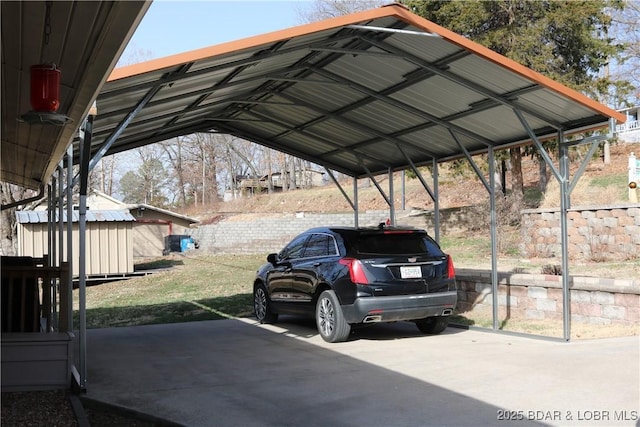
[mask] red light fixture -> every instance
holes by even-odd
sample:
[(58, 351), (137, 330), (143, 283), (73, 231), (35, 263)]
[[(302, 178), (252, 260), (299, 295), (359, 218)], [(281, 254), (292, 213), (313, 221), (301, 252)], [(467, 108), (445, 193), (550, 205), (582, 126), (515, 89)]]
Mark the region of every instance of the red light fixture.
[(55, 64), (39, 64), (31, 66), (31, 89), (30, 98), (33, 111), (37, 113), (56, 113), (60, 105), (59, 95), (60, 77), (60, 71)]
[(22, 116), (21, 121), (31, 124), (37, 124), (63, 126), (72, 120), (63, 114), (57, 112), (60, 105), (60, 85), (61, 71), (54, 64), (49, 64), (42, 64), (32, 65), (30, 71), (30, 99), (32, 110)]

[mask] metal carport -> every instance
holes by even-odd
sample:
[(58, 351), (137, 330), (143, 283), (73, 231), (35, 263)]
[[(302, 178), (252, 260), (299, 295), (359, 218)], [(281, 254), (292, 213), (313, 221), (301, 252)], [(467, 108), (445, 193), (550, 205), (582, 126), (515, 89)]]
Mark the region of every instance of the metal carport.
[[(607, 133), (569, 143), (565, 136), (608, 127), (615, 121), (624, 122), (624, 116), (562, 85), (412, 13), (398, 4), (116, 69), (103, 86), (97, 98), (98, 115), (89, 117), (85, 135), (74, 140), (73, 161), (82, 165), (81, 182), (102, 156), (192, 133), (213, 131), (228, 133), (306, 159), (357, 179), (413, 168), (438, 207), (437, 171), (439, 163), (467, 157), (490, 194), (491, 205), (494, 329), (497, 329), (497, 291), (494, 150), (535, 143), (560, 184), (562, 216), (564, 339), (569, 340), (569, 304), (566, 217), (570, 193), (586, 162), (572, 182), (568, 169), (568, 149), (571, 144), (591, 142), (591, 153)], [(560, 165), (556, 167), (540, 142), (553, 137), (560, 140)], [(471, 157), (477, 154), (488, 154), (491, 170), (486, 178)], [(418, 173), (417, 166), (432, 165), (433, 189)], [(393, 200), (379, 187), (389, 206), (393, 219)], [(357, 193), (355, 184), (352, 205), (357, 214)]]
[[(586, 163), (572, 182), (568, 169), (567, 148), (572, 144), (591, 143), (591, 154), (608, 132), (569, 144), (565, 136), (608, 127), (611, 120), (624, 121), (624, 116), (546, 77), (408, 11), (404, 6), (393, 5), (116, 69), (101, 90), (97, 100), (98, 112), (93, 125), (92, 165), (105, 155), (191, 133), (214, 131), (231, 134), (302, 158), (354, 177), (353, 205), (357, 225), (357, 179), (413, 168), (436, 205), (436, 239), (438, 235), (438, 164), (466, 156), (491, 196), (494, 322), (496, 329), (497, 291), (494, 150), (535, 143), (562, 187), (562, 213), (564, 313), (564, 339), (569, 339), (568, 275), (566, 217), (570, 192)], [(561, 143), (559, 167), (555, 166), (540, 141), (556, 137)], [(489, 155), (490, 172), (486, 178), (471, 157), (482, 152)], [(432, 165), (433, 189), (424, 179), (416, 167)], [(393, 186), (387, 196), (372, 178), (390, 207), (390, 219), (394, 221)]]

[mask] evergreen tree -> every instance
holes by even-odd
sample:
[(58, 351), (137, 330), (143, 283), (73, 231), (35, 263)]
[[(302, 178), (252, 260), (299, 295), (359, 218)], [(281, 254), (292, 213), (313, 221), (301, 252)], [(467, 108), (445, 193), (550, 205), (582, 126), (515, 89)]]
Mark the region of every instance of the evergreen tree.
[[(403, 0), (413, 12), (466, 37), (569, 87), (600, 100), (605, 94), (614, 92), (624, 96), (629, 82), (613, 80), (601, 71), (609, 62), (623, 51), (624, 45), (614, 43), (607, 33), (612, 22), (611, 11), (622, 9), (625, 3), (618, 0), (543, 1), (513, 0), (483, 1)], [(512, 161), (513, 191), (522, 195), (523, 191), (521, 163), (522, 151), (517, 148), (510, 150)]]

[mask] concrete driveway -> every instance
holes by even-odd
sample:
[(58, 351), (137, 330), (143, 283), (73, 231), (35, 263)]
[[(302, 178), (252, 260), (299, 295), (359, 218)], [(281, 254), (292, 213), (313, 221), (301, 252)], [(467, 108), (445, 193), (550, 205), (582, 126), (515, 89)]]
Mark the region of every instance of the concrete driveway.
[(528, 425), (631, 426), (640, 424), (640, 341), (637, 336), (566, 343), (471, 330), (449, 328), (439, 336), (423, 336), (412, 323), (381, 325), (359, 331), (346, 343), (328, 344), (319, 337), (312, 322), (283, 317), (277, 325), (257, 325), (253, 319), (228, 320), (88, 330), (88, 359), (87, 398), (135, 410), (187, 426), (302, 426), (306, 427), (375, 426), (499, 426)]

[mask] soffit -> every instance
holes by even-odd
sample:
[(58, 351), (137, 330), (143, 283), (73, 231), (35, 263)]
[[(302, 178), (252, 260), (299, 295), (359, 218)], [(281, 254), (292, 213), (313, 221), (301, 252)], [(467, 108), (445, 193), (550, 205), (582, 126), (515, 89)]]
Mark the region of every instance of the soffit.
[[(49, 22), (51, 29), (48, 39), (44, 37), (48, 1), (6, 1), (0, 1), (1, 15), (2, 66), (1, 71), (1, 180), (34, 189), (47, 182), (53, 172), (111, 71), (150, 3), (139, 1), (58, 1), (50, 2)], [(30, 99), (30, 66), (42, 63), (54, 63), (61, 70), (60, 105), (58, 112), (69, 117), (70, 121), (66, 126), (31, 124), (21, 121), (21, 117), (31, 110)]]

